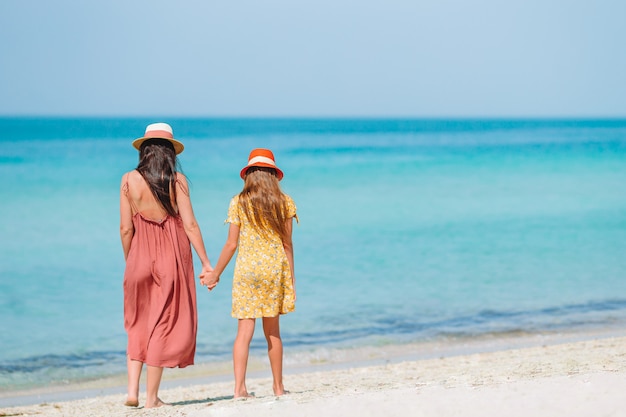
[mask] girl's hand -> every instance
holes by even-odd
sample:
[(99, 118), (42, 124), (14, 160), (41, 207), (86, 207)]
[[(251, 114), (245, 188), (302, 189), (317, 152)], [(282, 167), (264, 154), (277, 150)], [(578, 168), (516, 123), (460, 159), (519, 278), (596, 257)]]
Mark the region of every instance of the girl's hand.
[(208, 271), (204, 272), (200, 275), (201, 283), (202, 285), (206, 285), (209, 291), (210, 291), (215, 288), (220, 279), (219, 275), (217, 275), (215, 271), (211, 269), (211, 271)]
[(202, 285), (206, 285), (205, 281), (205, 277), (214, 270), (210, 263), (203, 263), (202, 266), (202, 270), (199, 276)]

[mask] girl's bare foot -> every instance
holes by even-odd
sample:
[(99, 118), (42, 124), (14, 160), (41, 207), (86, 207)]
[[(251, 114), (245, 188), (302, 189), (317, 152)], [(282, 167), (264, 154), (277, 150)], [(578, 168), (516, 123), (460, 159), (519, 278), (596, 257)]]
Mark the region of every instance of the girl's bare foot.
[(246, 391), (245, 391), (241, 393), (236, 393), (235, 392), (234, 399), (239, 399), (252, 398), (255, 396), (250, 394)]
[(281, 396), (289, 393), (290, 392), (285, 390), (283, 385), (281, 384), (277, 386), (273, 386), (273, 389), (275, 396)]
[(156, 401), (152, 402), (146, 402), (145, 408), (156, 408), (164, 406), (166, 406), (170, 405), (164, 402), (159, 398), (157, 398)]

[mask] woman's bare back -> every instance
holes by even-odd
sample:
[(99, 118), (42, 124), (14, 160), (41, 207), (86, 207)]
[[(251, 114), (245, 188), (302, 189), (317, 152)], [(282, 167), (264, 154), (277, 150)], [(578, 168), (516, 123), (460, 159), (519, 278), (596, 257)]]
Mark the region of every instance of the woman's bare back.
[[(167, 212), (156, 199), (152, 193), (148, 184), (138, 171), (134, 170), (127, 174), (128, 190), (128, 198), (132, 201), (133, 215), (136, 214), (135, 210), (145, 218), (152, 221), (160, 222), (167, 217)], [(176, 201), (171, 201), (176, 211), (177, 210)]]

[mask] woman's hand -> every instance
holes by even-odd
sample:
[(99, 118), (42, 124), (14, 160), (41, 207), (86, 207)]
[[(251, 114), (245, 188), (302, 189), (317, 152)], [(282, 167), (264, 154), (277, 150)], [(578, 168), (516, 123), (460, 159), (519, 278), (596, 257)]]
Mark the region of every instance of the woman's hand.
[(215, 288), (220, 278), (218, 274), (211, 268), (209, 269), (211, 270), (206, 270), (205, 271), (203, 267), (203, 271), (200, 275), (201, 284), (207, 286), (208, 290), (210, 291)]

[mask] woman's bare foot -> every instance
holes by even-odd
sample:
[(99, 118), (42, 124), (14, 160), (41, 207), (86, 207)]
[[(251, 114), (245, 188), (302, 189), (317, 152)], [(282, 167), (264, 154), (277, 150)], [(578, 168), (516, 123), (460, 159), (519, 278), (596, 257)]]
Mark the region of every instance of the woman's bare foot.
[(250, 394), (246, 391), (239, 393), (235, 393), (234, 398), (235, 399), (241, 399), (252, 398), (255, 396), (252, 394)]
[(170, 405), (164, 402), (159, 398), (157, 398), (156, 401), (152, 402), (146, 402), (146, 404), (144, 408), (156, 408), (164, 406), (166, 406)]
[(138, 407), (139, 403), (138, 399), (135, 398), (133, 399), (129, 397), (128, 397), (124, 405), (128, 407)]

